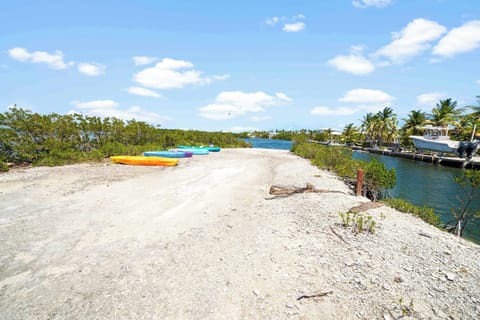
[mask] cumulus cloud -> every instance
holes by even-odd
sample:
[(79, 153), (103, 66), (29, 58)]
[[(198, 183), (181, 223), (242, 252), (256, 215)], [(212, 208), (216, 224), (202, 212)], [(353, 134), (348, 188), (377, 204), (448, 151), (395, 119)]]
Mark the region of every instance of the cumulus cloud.
[(135, 56), (132, 58), (135, 65), (145, 65), (150, 64), (154, 62), (159, 59), (154, 57), (142, 56)]
[(385, 7), (391, 4), (392, 4), (393, 1), (391, 0), (356, 0), (352, 1), (353, 6), (359, 8), (364, 8), (372, 6), (380, 8)]
[(476, 82), (479, 86), (480, 84), (480, 80), (477, 80)]
[(102, 75), (105, 73), (106, 67), (103, 65), (96, 63), (79, 63), (78, 66), (78, 71), (83, 74), (90, 76), (97, 76)]
[(397, 63), (402, 63), (411, 58), (430, 48), (430, 43), (439, 38), (446, 32), (446, 28), (434, 21), (423, 19), (415, 19), (399, 32), (397, 33), (393, 33), (393, 41), (389, 44), (376, 51), (375, 56), (388, 58), (390, 62)]
[(328, 64), (333, 66), (339, 70), (342, 71), (357, 75), (363, 75), (368, 74), (374, 71), (375, 67), (373, 63), (367, 59), (362, 55), (363, 50), (363, 46), (357, 45), (351, 47), (350, 52), (351, 50), (351, 55), (338, 55), (332, 59), (328, 61)]
[(8, 50), (8, 53), (11, 58), (21, 62), (42, 63), (47, 64), (51, 68), (57, 70), (65, 69), (73, 64), (73, 62), (65, 63), (62, 52), (58, 50), (51, 54), (47, 52), (42, 51), (38, 51), (30, 52), (23, 48), (16, 47)]
[(130, 120), (135, 119), (138, 121), (144, 121), (149, 123), (162, 124), (171, 119), (168, 117), (162, 116), (156, 113), (142, 110), (142, 108), (138, 106), (132, 106), (126, 109), (122, 109), (118, 108), (119, 104), (113, 100), (107, 99), (105, 100), (96, 100), (84, 102), (76, 101), (72, 101), (72, 105), (80, 109), (80, 111), (74, 110), (70, 111), (70, 113), (80, 113), (103, 118), (108, 117), (113, 117), (125, 120)]
[(472, 51), (475, 49), (480, 47), (480, 20), (468, 22), (461, 26), (453, 29), (449, 31), (447, 35), (445, 35), (433, 49), (433, 54), (444, 57), (452, 57), (458, 54)]
[(299, 14), (294, 16), (288, 17), (287, 16), (279, 17), (276, 16), (265, 19), (264, 23), (269, 26), (274, 28), (277, 24), (281, 23), (283, 26), (282, 25), (282, 30), (286, 32), (298, 32), (306, 28), (306, 24), (302, 21), (306, 19), (306, 17), (302, 14)]
[(339, 107), (335, 108), (323, 106), (318, 106), (311, 109), (310, 114), (314, 115), (325, 116), (346, 116), (351, 115), (359, 111), (359, 109), (357, 108), (345, 107)]
[(232, 91), (228, 92), (222, 92), (216, 97), (215, 102), (206, 106), (199, 108), (199, 115), (202, 117), (213, 120), (222, 120), (231, 119), (249, 113), (264, 112), (267, 108), (279, 105), (287, 101), (285, 98), (289, 99), (284, 93), (278, 93), (274, 96), (272, 96), (260, 91), (252, 93), (246, 93), (239, 91)]
[(390, 104), (395, 98), (384, 92), (379, 90), (365, 89), (360, 88), (354, 89), (349, 91), (344, 94), (344, 96), (339, 99), (340, 102), (361, 104), (361, 105), (384, 104)]
[(447, 96), (443, 93), (439, 92), (431, 92), (429, 93), (425, 93), (418, 96), (417, 97), (417, 105), (421, 106), (422, 107), (434, 107), (439, 101)]
[(154, 97), (158, 98), (162, 96), (158, 93), (152, 90), (140, 87), (129, 87), (128, 89), (127, 87), (127, 92), (131, 94), (148, 97)]
[(134, 75), (134, 81), (141, 84), (146, 87), (157, 89), (166, 89), (181, 88), (190, 85), (201, 85), (208, 84), (215, 80), (222, 80), (229, 77), (225, 75), (209, 77), (203, 77), (201, 73), (193, 68), (194, 66), (191, 62), (187, 61), (165, 58), (160, 62), (158, 62), (155, 66), (147, 68), (139, 72)]
[(305, 27), (305, 23), (303, 22), (298, 22), (294, 23), (287, 23), (283, 26), (282, 30), (286, 32), (298, 32), (304, 29)]

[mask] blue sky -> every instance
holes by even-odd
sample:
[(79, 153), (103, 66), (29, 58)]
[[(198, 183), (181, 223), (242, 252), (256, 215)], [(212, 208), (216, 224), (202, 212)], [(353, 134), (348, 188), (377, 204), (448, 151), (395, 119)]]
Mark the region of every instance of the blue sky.
[(3, 0), (0, 13), (0, 107), (3, 112), (12, 104), (41, 113), (61, 113), (76, 112), (100, 116), (113, 116), (125, 119), (133, 118), (170, 128), (233, 131), (249, 130), (342, 128), (350, 121), (358, 125), (366, 112), (375, 112), (387, 106), (392, 107), (401, 120), (411, 109), (421, 109), (429, 112), (439, 99), (452, 98), (458, 101), (459, 106), (476, 104), (476, 95), (480, 95), (480, 0), (334, 0), (314, 1), (294, 0), (242, 1), (145, 1), (109, 1)]

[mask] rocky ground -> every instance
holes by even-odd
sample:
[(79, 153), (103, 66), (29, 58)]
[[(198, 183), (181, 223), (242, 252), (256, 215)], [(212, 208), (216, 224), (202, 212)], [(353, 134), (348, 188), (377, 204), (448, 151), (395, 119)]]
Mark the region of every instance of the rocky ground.
[[(0, 177), (0, 319), (359, 319), (478, 319), (480, 315), (480, 247), (462, 239), (458, 239), (415, 218), (386, 207), (375, 208), (360, 214), (370, 221), (363, 233), (354, 233), (351, 226), (344, 228), (340, 214), (369, 200), (355, 197), (346, 185), (330, 173), (316, 169), (306, 161), (285, 151), (238, 149), (184, 160), (176, 168), (136, 167), (107, 164), (88, 164), (51, 168), (16, 169)], [(333, 193), (300, 193), (285, 197), (274, 197), (269, 194), (270, 185), (304, 186), (307, 181), (317, 188), (338, 191)], [(371, 220), (376, 223), (370, 233)]]

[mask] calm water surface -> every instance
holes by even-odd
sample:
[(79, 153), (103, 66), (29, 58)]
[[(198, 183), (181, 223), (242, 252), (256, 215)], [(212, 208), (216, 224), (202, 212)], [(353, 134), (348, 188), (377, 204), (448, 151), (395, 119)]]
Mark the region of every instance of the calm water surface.
[[(418, 206), (428, 206), (434, 208), (435, 212), (440, 215), (442, 222), (447, 222), (451, 220), (451, 208), (459, 207), (459, 202), (457, 198), (462, 191), (458, 185), (452, 181), (453, 177), (458, 176), (462, 173), (462, 169), (446, 167), (412, 160), (393, 157), (362, 152), (354, 152), (354, 159), (369, 160), (374, 158), (384, 163), (388, 169), (395, 168), (397, 175), (396, 186), (390, 192), (392, 197), (404, 199)], [(469, 238), (480, 244), (480, 226), (474, 225), (469, 225), (465, 231), (465, 237)], [(480, 199), (475, 199), (473, 205), (474, 210), (480, 211)]]
[(253, 148), (262, 148), (273, 149), (290, 150), (292, 146), (292, 141), (280, 140), (272, 139), (250, 138), (245, 138), (244, 141), (251, 144)]

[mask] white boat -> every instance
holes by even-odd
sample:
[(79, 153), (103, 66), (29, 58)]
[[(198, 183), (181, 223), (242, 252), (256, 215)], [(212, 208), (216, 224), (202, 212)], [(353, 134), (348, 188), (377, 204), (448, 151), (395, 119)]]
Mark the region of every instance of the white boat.
[(478, 148), (478, 141), (458, 141), (450, 140), (448, 133), (449, 127), (436, 127), (429, 125), (419, 128), (424, 130), (423, 136), (409, 136), (413, 141), (417, 149), (433, 151), (441, 153), (454, 153), (462, 158), (464, 157), (471, 158)]

